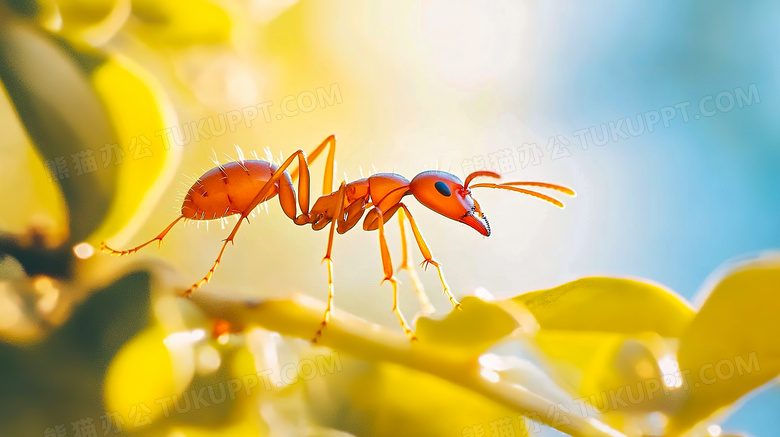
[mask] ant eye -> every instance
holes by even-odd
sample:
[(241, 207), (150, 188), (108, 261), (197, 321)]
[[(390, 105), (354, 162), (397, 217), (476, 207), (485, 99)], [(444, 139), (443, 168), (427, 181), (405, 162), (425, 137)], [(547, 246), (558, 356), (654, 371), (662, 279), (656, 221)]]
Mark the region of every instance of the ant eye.
[(442, 181), (437, 181), (434, 185), (434, 186), (438, 192), (444, 196), (448, 197), (451, 196), (451, 191), (447, 184)]

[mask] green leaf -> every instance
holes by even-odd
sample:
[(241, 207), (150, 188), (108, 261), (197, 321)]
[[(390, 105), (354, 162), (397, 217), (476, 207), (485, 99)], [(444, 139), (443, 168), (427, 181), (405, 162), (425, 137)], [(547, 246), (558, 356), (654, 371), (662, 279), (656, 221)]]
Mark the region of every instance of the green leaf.
[(780, 256), (771, 256), (747, 262), (727, 272), (711, 290), (698, 313), (680, 339), (678, 362), (686, 377), (686, 385), (689, 395), (679, 412), (670, 420), (670, 430), (676, 433), (687, 429), (718, 410), (731, 404), (752, 390), (775, 378), (780, 371), (780, 319), (777, 312), (780, 307)]
[(6, 0), (4, 3), (9, 9), (22, 16), (27, 17), (33, 17), (40, 13), (41, 9), (40, 3), (34, 0)]
[(132, 223), (121, 237), (126, 239), (149, 212), (178, 162), (180, 150), (165, 143), (161, 132), (176, 120), (153, 79), (129, 61), (74, 45), (34, 27), (29, 23), (5, 17), (0, 24), (0, 78), (26, 130), (46, 164), (54, 170), (53, 179), (61, 188), (68, 209), (70, 241), (74, 243), (86, 240), (94, 243), (113, 235)]
[(0, 78), (28, 134), (45, 160), (55, 165), (57, 161), (68, 169), (67, 177), (62, 172), (56, 178), (66, 199), (70, 221), (70, 238), (75, 241), (82, 241), (99, 225), (108, 210), (116, 183), (117, 167), (88, 171), (72, 168), (74, 154), (90, 152), (99, 156), (99, 149), (103, 144), (117, 143), (117, 136), (99, 98), (92, 88), (88, 78), (89, 73), (104, 60), (95, 53), (80, 53), (67, 43), (28, 24), (7, 16), (0, 19)]

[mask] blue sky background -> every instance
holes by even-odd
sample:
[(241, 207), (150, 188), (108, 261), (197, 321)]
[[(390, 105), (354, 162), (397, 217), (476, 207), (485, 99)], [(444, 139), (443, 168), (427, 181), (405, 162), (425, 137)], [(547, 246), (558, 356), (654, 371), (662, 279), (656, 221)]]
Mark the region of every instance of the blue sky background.
[(540, 118), (554, 118), (574, 130), (688, 101), (694, 114), (700, 98), (755, 84), (762, 102), (684, 124), (679, 113), (667, 128), (603, 146), (603, 150), (582, 154), (577, 159), (598, 161), (608, 172), (621, 176), (621, 185), (614, 192), (623, 211), (614, 226), (627, 230), (646, 251), (635, 258), (623, 258), (613, 241), (604, 256), (612, 255), (616, 270), (630, 270), (664, 283), (690, 299), (706, 276), (726, 260), (743, 254), (780, 248), (780, 198), (780, 151), (777, 124), (774, 119), (778, 111), (777, 66), (777, 28), (770, 20), (777, 7), (770, 4), (739, 5), (726, 2), (645, 7), (612, 1), (608, 9), (579, 7), (562, 16), (558, 8), (552, 13), (559, 29), (569, 29), (546, 71), (556, 89), (539, 93), (554, 97), (536, 114)]
[[(780, 249), (780, 128), (776, 120), (780, 109), (778, 90), (778, 3), (693, 2), (654, 4), (607, 2), (598, 7), (582, 4), (563, 13), (558, 4), (545, 15), (555, 29), (567, 31), (560, 35), (539, 35), (562, 41), (545, 68), (549, 87), (538, 93), (554, 97), (538, 108), (538, 119), (558, 119), (564, 132), (690, 100), (693, 113), (701, 97), (755, 84), (761, 103), (684, 124), (679, 114), (667, 128), (604, 146), (593, 153), (580, 153), (577, 159), (586, 166), (600, 166), (614, 185), (611, 203), (621, 205), (611, 224), (617, 229), (611, 236), (626, 235), (626, 241), (606, 240), (596, 256), (600, 268), (651, 278), (671, 287), (692, 301), (704, 279), (726, 260), (747, 254)], [(775, 384), (753, 397), (723, 425), (724, 431), (731, 429), (748, 432), (755, 436), (776, 436), (780, 427), (780, 391)], [(620, 251), (629, 246), (643, 247), (642, 253), (628, 249)]]

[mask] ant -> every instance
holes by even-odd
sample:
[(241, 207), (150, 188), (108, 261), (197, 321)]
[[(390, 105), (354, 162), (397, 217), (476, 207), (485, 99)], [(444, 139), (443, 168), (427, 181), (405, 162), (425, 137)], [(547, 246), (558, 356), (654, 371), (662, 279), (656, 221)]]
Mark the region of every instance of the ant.
[[(404, 220), (408, 219), (415, 240), (424, 258), (422, 266), (435, 265), (445, 294), (454, 307), (460, 308), (460, 304), (451, 292), (442, 272), (441, 266), (433, 257), (409, 210), (401, 199), (410, 194), (428, 208), (448, 218), (466, 224), (484, 236), (489, 236), (491, 232), (487, 218), (471, 194), (473, 188), (495, 188), (513, 191), (536, 197), (563, 208), (564, 204), (555, 198), (520, 187), (525, 186), (553, 189), (571, 196), (575, 195), (574, 191), (564, 186), (540, 182), (508, 182), (499, 184), (485, 183), (469, 184), (477, 177), (501, 178), (498, 173), (491, 171), (474, 171), (466, 177), (465, 183), (451, 173), (436, 170), (424, 171), (410, 181), (396, 173), (379, 173), (348, 183), (342, 181), (337, 191), (332, 191), (333, 184), (336, 138), (331, 134), (308, 157), (312, 163), (328, 147), (322, 194), (310, 209), (310, 176), (307, 156), (302, 149), (294, 152), (279, 166), (264, 160), (246, 160), (239, 156), (239, 160), (216, 166), (201, 176), (188, 191), (181, 207), (181, 214), (158, 235), (149, 241), (127, 250), (115, 250), (102, 243), (101, 249), (113, 255), (128, 255), (155, 241), (161, 244), (164, 237), (181, 219), (202, 220), (222, 219), (239, 213), (237, 223), (223, 243), (215, 262), (205, 276), (185, 291), (187, 296), (210, 280), (221, 260), (228, 243), (232, 243), (239, 228), (257, 206), (278, 195), (282, 210), (297, 225), (311, 225), (313, 230), (321, 230), (330, 223), (329, 241), (323, 261), (328, 263), (328, 300), (321, 324), (311, 342), (317, 342), (330, 318), (334, 296), (333, 267), (331, 256), (335, 230), (342, 234), (352, 229), (368, 210), (362, 226), (365, 231), (378, 230), (384, 277), (381, 283), (390, 282), (393, 289), (393, 311), (407, 336), (415, 341), (415, 335), (397, 306), (397, 283), (384, 232), (384, 224), (398, 211), (403, 253), (402, 268), (410, 273), (415, 291), (424, 309), (432, 309), (413, 269), (408, 266)], [(286, 170), (297, 159), (299, 166), (290, 173)], [(297, 201), (300, 212), (296, 206), (296, 193), (292, 183), (298, 179)]]

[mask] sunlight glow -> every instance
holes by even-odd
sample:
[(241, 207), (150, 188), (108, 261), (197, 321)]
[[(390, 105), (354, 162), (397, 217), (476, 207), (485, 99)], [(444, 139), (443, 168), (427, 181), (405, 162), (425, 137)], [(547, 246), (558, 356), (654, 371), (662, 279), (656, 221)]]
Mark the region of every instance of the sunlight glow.
[(48, 313), (52, 311), (55, 307), (59, 299), (59, 289), (53, 289), (52, 291), (45, 294), (36, 302), (36, 307), (40, 312), (44, 313)]
[(18, 305), (12, 290), (6, 283), (0, 283), (0, 329), (11, 327), (17, 323), (22, 317), (22, 313)]
[(194, 329), (196, 330), (179, 332), (171, 334), (163, 340), (164, 344), (169, 347), (176, 347), (176, 346), (193, 344), (205, 338), (206, 334), (205, 330), (201, 329)]
[(73, 247), (74, 254), (80, 259), (87, 259), (94, 255), (95, 251), (93, 246), (85, 242), (83, 242), (78, 244)]
[(42, 295), (48, 294), (54, 291), (59, 291), (56, 287), (53, 279), (44, 275), (36, 276), (33, 281), (33, 286), (36, 292)]
[(495, 296), (486, 289), (487, 288), (482, 287), (478, 287), (475, 291), (475, 296), (482, 300), (487, 302), (491, 302), (495, 300)]
[(482, 368), (480, 371), (481, 376), (493, 383), (495, 383), (499, 382), (500, 378), (498, 373), (492, 370), (486, 368)]
[(673, 355), (667, 355), (659, 360), (659, 366), (663, 375), (663, 381), (666, 386), (670, 388), (677, 388), (682, 386), (682, 379), (679, 366)]
[(33, 286), (36, 292), (42, 297), (37, 301), (36, 306), (39, 311), (45, 314), (50, 312), (55, 308), (60, 296), (60, 289), (58, 288), (56, 280), (44, 275), (36, 276), (33, 280)]
[(625, 435), (611, 428), (598, 420), (590, 417), (584, 419), (592, 424), (594, 427), (607, 434), (616, 437), (626, 437)]
[(197, 355), (198, 372), (202, 374), (209, 374), (218, 370), (221, 364), (221, 358), (219, 353), (213, 346), (205, 345), (198, 350)]
[(506, 366), (503, 359), (499, 355), (491, 353), (487, 353), (479, 356), (479, 361), (480, 365), (487, 369), (494, 370), (505, 370)]

